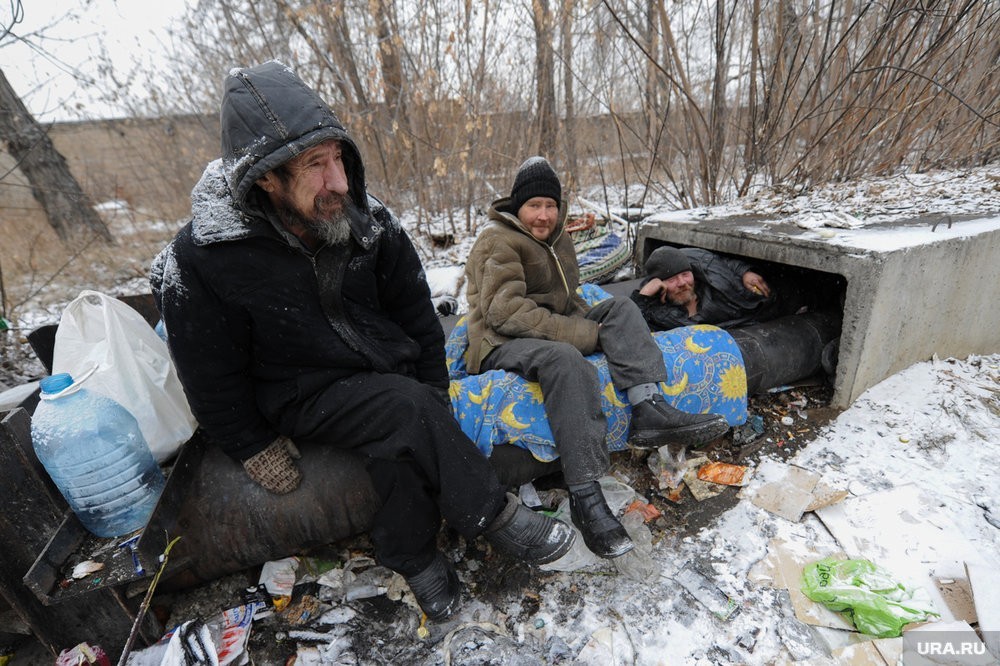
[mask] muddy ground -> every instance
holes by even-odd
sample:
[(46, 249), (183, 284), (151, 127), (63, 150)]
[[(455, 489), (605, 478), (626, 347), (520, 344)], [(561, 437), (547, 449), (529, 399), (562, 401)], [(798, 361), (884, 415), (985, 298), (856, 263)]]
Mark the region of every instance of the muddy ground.
[[(255, 666), (280, 666), (290, 662), (300, 645), (329, 645), (333, 636), (340, 636), (337, 660), (327, 653), (325, 663), (442, 663), (442, 656), (452, 664), (573, 663), (574, 653), (562, 640), (554, 636), (529, 654), (516, 646), (517, 627), (530, 626), (547, 590), (557, 590), (561, 624), (573, 625), (573, 617), (581, 612), (587, 599), (575, 584), (548, 585), (566, 574), (529, 567), (492, 551), (482, 539), (469, 543), (446, 528), (441, 533), (440, 547), (457, 561), (456, 567), (465, 587), (464, 605), (484, 609), (471, 614), (483, 622), (468, 622), (467, 613), (461, 623), (426, 624), (427, 634), (421, 639), (420, 614), (403, 600), (392, 601), (390, 593), (328, 606), (323, 600), (329, 591), (314, 583), (299, 584), (288, 608), (255, 621), (247, 649)], [(710, 460), (753, 466), (763, 457), (787, 459), (814, 437), (817, 431), (840, 412), (827, 406), (833, 391), (828, 385), (816, 384), (758, 396), (750, 400), (748, 422), (701, 450)], [(698, 502), (685, 487), (677, 499), (661, 489), (643, 453), (623, 452), (613, 455), (613, 470), (663, 514), (648, 523), (654, 543), (672, 544), (694, 534), (739, 501), (736, 487), (729, 487), (720, 495)], [(166, 627), (195, 618), (207, 619), (223, 610), (239, 605), (260, 578), (259, 566), (195, 589), (154, 597), (153, 611)], [(308, 553), (319, 560), (364, 562), (373, 553), (365, 537)], [(336, 624), (321, 624), (315, 620), (333, 606), (339, 608), (341, 616)], [(390, 585), (385, 570), (372, 566), (369, 571), (378, 585)], [(556, 475), (535, 482), (539, 490), (559, 486), (561, 479)], [(504, 609), (499, 615), (506, 626), (498, 627), (496, 609)], [(615, 584), (612, 571), (606, 584)]]
[[(482, 538), (471, 544), (446, 528), (442, 531), (440, 547), (453, 558), (466, 591), (465, 606), (482, 607), (483, 627), (474, 623), (427, 625), (429, 635), (420, 638), (420, 614), (396, 593), (394, 600), (384, 594), (340, 604), (317, 584), (298, 586), (290, 608), (254, 622), (247, 652), (256, 666), (283, 665), (296, 655), (298, 646), (311, 644), (305, 636), (313, 634), (317, 645), (330, 643), (332, 632), (341, 635), (342, 663), (439, 663), (443, 653), (454, 664), (510, 663), (511, 656), (524, 663), (572, 663), (574, 652), (555, 636), (539, 651), (527, 655), (512, 642), (505, 651), (502, 644), (517, 627), (531, 622), (542, 601), (539, 590), (556, 589), (563, 622), (569, 623), (585, 604), (584, 592), (571, 583), (550, 585), (566, 574), (526, 566), (493, 552)], [(696, 452), (712, 460), (751, 466), (764, 457), (787, 459), (815, 436), (815, 432), (840, 412), (828, 407), (833, 389), (822, 380), (755, 397), (749, 401), (749, 422)], [(738, 502), (738, 488), (730, 487), (717, 496), (697, 501), (686, 488), (673, 498), (659, 483), (647, 464), (647, 453), (627, 452), (613, 454), (613, 472), (662, 513), (647, 523), (654, 543), (669, 546), (695, 533)], [(151, 610), (163, 626), (170, 627), (191, 619), (209, 620), (222, 611), (240, 605), (259, 580), (261, 567), (255, 567), (197, 588), (155, 596)], [(15, 386), (43, 373), (23, 338), (6, 346), (0, 366), (0, 382)], [(29, 638), (0, 626), (0, 649), (14, 656), (8, 666), (51, 663), (48, 654)], [(348, 543), (340, 543), (307, 554), (312, 557), (336, 563), (365, 561), (373, 555), (371, 547), (364, 535)], [(351, 616), (332, 628), (314, 621), (333, 604)], [(535, 482), (541, 491), (562, 486), (559, 474)], [(377, 584), (390, 584), (386, 570), (371, 565), (370, 572)], [(485, 609), (502, 609), (503, 626), (496, 630), (497, 613)], [(295, 610), (306, 620), (294, 622)], [(614, 570), (606, 578), (614, 581)]]

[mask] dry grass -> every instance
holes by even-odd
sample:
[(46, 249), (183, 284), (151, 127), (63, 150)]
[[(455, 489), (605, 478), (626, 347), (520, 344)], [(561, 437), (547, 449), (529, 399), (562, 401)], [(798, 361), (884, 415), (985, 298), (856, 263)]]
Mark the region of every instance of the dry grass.
[(23, 216), (15, 222), (0, 220), (0, 260), (4, 299), (3, 317), (9, 322), (9, 330), (0, 331), (0, 389), (36, 379), (45, 373), (27, 342), (27, 335), (39, 326), (58, 322), (64, 307), (84, 289), (91, 289), (115, 296), (148, 292), (147, 272), (153, 257), (173, 236), (181, 225), (180, 221), (165, 223), (139, 211), (118, 210), (101, 213), (117, 242), (113, 245), (81, 239), (68, 246), (61, 243), (40, 212)]
[(15, 223), (0, 221), (0, 234), (5, 240), (0, 250), (5, 294), (5, 317), (15, 325), (20, 321), (36, 327), (48, 316), (57, 316), (61, 307), (77, 296), (82, 289), (92, 289), (115, 295), (148, 291), (146, 277), (151, 260), (179, 229), (180, 221), (165, 223), (139, 211), (129, 210), (102, 211), (102, 216), (116, 240), (115, 245), (107, 245), (94, 238), (81, 238), (66, 246), (59, 240), (40, 212), (25, 217)]

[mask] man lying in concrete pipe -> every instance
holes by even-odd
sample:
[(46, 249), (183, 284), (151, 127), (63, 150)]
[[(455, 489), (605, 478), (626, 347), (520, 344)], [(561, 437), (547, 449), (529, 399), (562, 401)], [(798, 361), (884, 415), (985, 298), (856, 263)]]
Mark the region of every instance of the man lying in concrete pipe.
[(664, 245), (651, 252), (644, 265), (644, 279), (631, 295), (652, 330), (657, 331), (702, 324), (712, 324), (728, 330), (740, 347), (746, 368), (748, 395), (814, 375), (822, 370), (832, 375), (835, 371), (841, 316), (829, 309), (817, 310), (818, 301), (805, 289), (784, 280), (776, 289), (747, 262), (699, 248), (679, 248)]

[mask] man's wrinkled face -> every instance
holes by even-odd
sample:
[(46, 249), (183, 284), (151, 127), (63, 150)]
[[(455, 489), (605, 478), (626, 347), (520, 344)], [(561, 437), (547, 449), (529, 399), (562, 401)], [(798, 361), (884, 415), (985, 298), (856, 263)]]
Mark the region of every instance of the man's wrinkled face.
[(672, 303), (680, 306), (687, 305), (695, 297), (694, 284), (694, 277), (692, 271), (688, 270), (677, 274), (665, 280), (661, 280), (662, 288), (667, 300)]
[(343, 160), (342, 146), (339, 141), (329, 140), (307, 150), (261, 178), (258, 183), (267, 193), (281, 220), (289, 230), (297, 235), (307, 232), (319, 239), (334, 244), (345, 242), (350, 232), (347, 211), (351, 203), (348, 193), (349, 187)]
[(533, 197), (525, 202), (517, 212), (517, 216), (520, 221), (537, 240), (543, 241), (547, 240), (555, 228), (559, 215), (558, 203), (554, 199), (547, 197)]

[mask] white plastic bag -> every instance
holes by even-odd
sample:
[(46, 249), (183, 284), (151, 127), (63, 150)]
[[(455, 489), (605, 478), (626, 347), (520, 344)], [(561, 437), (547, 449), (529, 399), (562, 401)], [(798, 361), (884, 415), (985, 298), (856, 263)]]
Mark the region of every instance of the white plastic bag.
[(166, 344), (139, 313), (123, 302), (95, 291), (85, 290), (67, 306), (62, 315), (56, 334), (52, 373), (68, 372), (76, 379), (94, 371), (86, 380), (86, 388), (104, 395), (120, 403), (133, 414), (156, 460), (162, 463), (175, 454), (182, 444), (191, 437), (197, 425), (189, 407)]

